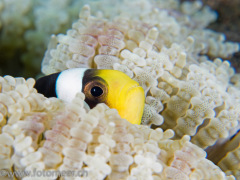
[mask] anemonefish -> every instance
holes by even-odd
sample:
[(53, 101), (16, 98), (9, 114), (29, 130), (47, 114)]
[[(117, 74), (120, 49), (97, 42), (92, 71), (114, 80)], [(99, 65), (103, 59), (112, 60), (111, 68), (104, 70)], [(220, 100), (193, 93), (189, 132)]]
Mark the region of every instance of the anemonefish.
[(121, 71), (113, 70), (90, 69), (82, 68), (73, 68), (57, 73), (42, 77), (36, 81), (35, 87), (37, 91), (47, 97), (56, 97), (70, 103), (78, 92), (83, 92), (85, 95), (85, 101), (89, 106), (91, 108), (95, 107), (98, 103), (103, 103), (107, 104), (110, 108), (114, 108), (118, 110), (120, 116), (125, 119), (134, 124), (140, 124), (144, 108), (145, 96), (143, 88), (135, 81)]

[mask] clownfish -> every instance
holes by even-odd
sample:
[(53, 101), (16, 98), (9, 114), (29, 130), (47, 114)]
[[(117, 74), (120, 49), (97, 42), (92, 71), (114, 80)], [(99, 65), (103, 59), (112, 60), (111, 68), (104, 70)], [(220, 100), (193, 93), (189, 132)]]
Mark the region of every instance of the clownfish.
[(118, 110), (119, 115), (123, 118), (134, 124), (140, 124), (143, 113), (144, 108), (145, 96), (143, 88), (135, 81), (121, 71), (113, 70), (94, 69), (78, 68), (73, 68), (39, 78), (36, 82), (34, 87), (40, 93), (47, 97), (56, 97), (70, 103), (78, 92), (83, 92), (85, 95), (85, 101), (91, 109), (99, 103), (103, 103), (107, 104), (110, 108), (114, 108)]

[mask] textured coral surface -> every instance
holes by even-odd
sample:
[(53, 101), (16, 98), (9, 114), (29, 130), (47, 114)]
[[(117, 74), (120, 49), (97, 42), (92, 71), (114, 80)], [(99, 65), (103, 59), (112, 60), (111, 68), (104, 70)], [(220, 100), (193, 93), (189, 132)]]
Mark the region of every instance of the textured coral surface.
[[(0, 141), (0, 170), (12, 171), (21, 170), (29, 171), (40, 170), (48, 171), (59, 170), (83, 170), (88, 173), (83, 179), (148, 179), (235, 179), (240, 179), (240, 135), (239, 131), (240, 99), (240, 75), (235, 73), (229, 62), (223, 60), (239, 50), (239, 44), (226, 41), (224, 35), (205, 28), (216, 19), (217, 14), (199, 1), (181, 3), (175, 0), (169, 0), (149, 1), (145, 0), (123, 1), (93, 1), (88, 5), (84, 5), (80, 12), (79, 17), (64, 34), (56, 34), (66, 27), (79, 4), (74, 1), (63, 1), (55, 6), (56, 1), (39, 2), (33, 1), (18, 10), (16, 16), (9, 11), (19, 6), (12, 1), (0, 1), (0, 14), (17, 21), (9, 27), (7, 18), (0, 18), (3, 33), (12, 33), (17, 23), (23, 23), (16, 37), (11, 35), (20, 42), (13, 45), (31, 50), (23, 56), (30, 69), (40, 60), (35, 55), (42, 52), (43, 44), (50, 39), (42, 64), (42, 73), (49, 74), (76, 67), (120, 70), (136, 81), (144, 88), (146, 97), (145, 107), (141, 125), (132, 125), (120, 117), (115, 109), (109, 109), (106, 105), (101, 104), (89, 111), (84, 108), (84, 94), (78, 94), (74, 100), (68, 104), (56, 98), (47, 98), (40, 94), (33, 88), (34, 79), (14, 78), (10, 76), (0, 77), (0, 124), (1, 128)], [(19, 20), (15, 18), (28, 12), (36, 18), (33, 30), (27, 30), (30, 22), (28, 17)], [(11, 39), (5, 39), (1, 49), (9, 49)], [(55, 25), (48, 18), (49, 16), (54, 18)], [(24, 179), (37, 179), (27, 175)], [(25, 39), (16, 38), (24, 34)], [(64, 179), (74, 179), (72, 176)], [(215, 59), (210, 62), (209, 57)], [(27, 39), (28, 43), (22, 46)], [(33, 12), (28, 10), (34, 8)]]

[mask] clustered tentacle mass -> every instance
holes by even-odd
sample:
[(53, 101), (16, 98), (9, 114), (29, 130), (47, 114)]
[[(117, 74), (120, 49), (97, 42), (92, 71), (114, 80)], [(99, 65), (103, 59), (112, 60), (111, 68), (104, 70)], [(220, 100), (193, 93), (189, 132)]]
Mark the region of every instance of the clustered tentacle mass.
[[(225, 35), (206, 29), (207, 25), (216, 19), (216, 13), (205, 7), (198, 1), (181, 3), (175, 0), (163, 1), (116, 1), (114, 8), (109, 0), (93, 2), (84, 6), (79, 14), (79, 18), (65, 34), (52, 35), (42, 63), (42, 71), (45, 75), (77, 67), (120, 70), (138, 82), (144, 89), (146, 98), (144, 112), (142, 119), (142, 125), (133, 125), (120, 118), (115, 111), (102, 104), (89, 111), (84, 109), (83, 103), (84, 97), (79, 94), (69, 105), (56, 98), (46, 98), (38, 93), (32, 88), (34, 83), (33, 79), (14, 78), (10, 76), (0, 77), (0, 119), (1, 133), (0, 137), (1, 157), (0, 169), (24, 169), (33, 170), (34, 168), (47, 170), (82, 169), (88, 172), (87, 180), (96, 177), (100, 179), (117, 177), (127, 179), (183, 179), (233, 179), (232, 174), (239, 180), (240, 176), (239, 162), (240, 164), (239, 126), (240, 92), (239, 88), (240, 76), (235, 73), (229, 62), (221, 59), (226, 57), (239, 50), (239, 44), (225, 41)], [(38, 32), (42, 32), (39, 24), (36, 32), (32, 32), (36, 37)], [(0, 18), (3, 28), (6, 27), (6, 20)], [(6, 9), (2, 8), (0, 0), (0, 13), (6, 13)], [(25, 24), (21, 29), (28, 28)], [(209, 56), (215, 59), (209, 61)], [(30, 54), (37, 53), (32, 50)], [(30, 30), (27, 37), (31, 35)]]
[[(19, 179), (31, 179), (42, 178), (32, 175), (37, 171), (46, 171), (50, 175), (50, 171), (84, 171), (81, 178), (88, 179), (103, 179), (107, 177), (109, 179), (139, 179), (143, 177), (146, 179), (182, 179), (184, 180), (193, 178), (200, 179), (204, 178), (209, 179), (222, 179), (233, 180), (233, 176), (226, 176), (221, 170), (209, 160), (205, 158), (206, 154), (204, 150), (190, 142), (190, 138), (187, 134), (178, 140), (170, 140), (174, 135), (174, 131), (169, 129), (163, 132), (162, 128), (152, 129), (147, 126), (132, 124), (121, 118), (115, 109), (110, 109), (104, 104), (99, 104), (91, 110), (84, 109), (84, 94), (78, 94), (73, 101), (69, 103), (65, 103), (61, 100), (56, 98), (46, 98), (36, 92), (32, 83), (29, 86), (29, 82), (35, 82), (31, 79), (18, 81), (19, 79), (8, 76), (1, 79), (1, 87), (11, 87), (10, 89), (2, 88), (0, 102), (3, 106), (3, 97), (11, 92), (31, 92), (23, 96), (21, 101), (11, 104), (12, 99), (5, 100), (7, 123), (6, 121), (1, 124), (0, 146), (1, 150), (0, 165), (0, 170), (13, 171), (25, 171), (31, 173)], [(30, 104), (31, 98), (35, 96), (41, 96), (35, 104)], [(222, 160), (222, 164), (228, 165), (229, 161), (228, 158)], [(14, 106), (13, 113), (7, 110)], [(56, 179), (58, 176), (51, 175), (51, 178)], [(69, 176), (64, 179), (74, 179)], [(27, 102), (22, 105), (22, 101)]]

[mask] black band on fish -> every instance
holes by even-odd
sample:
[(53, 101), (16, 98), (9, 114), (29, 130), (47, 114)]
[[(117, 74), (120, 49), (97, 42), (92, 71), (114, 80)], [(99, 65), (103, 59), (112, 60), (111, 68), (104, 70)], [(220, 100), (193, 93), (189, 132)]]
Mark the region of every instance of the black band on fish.
[(55, 89), (56, 89), (56, 81), (60, 73), (55, 73), (53, 74), (39, 78), (36, 82), (34, 86), (34, 88), (36, 88), (38, 92), (42, 94), (46, 97), (57, 97)]

